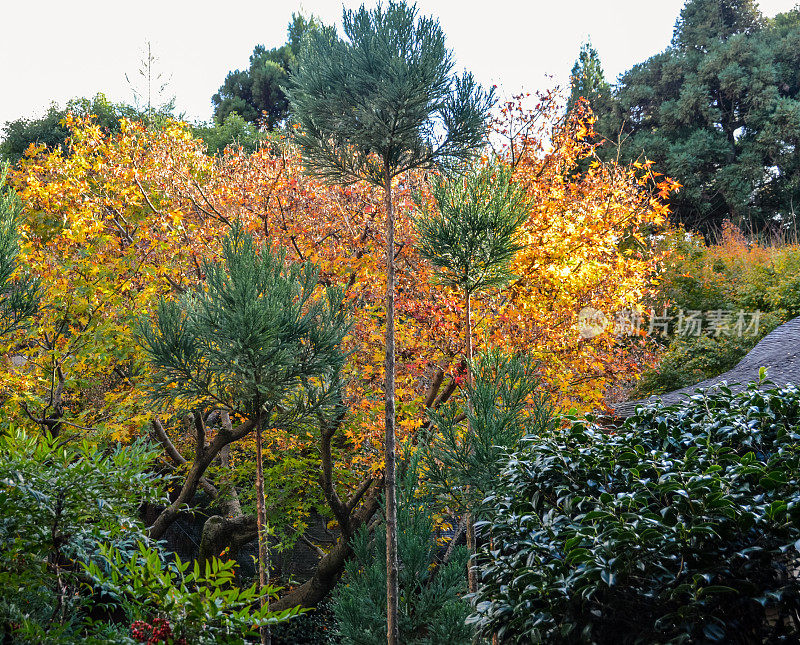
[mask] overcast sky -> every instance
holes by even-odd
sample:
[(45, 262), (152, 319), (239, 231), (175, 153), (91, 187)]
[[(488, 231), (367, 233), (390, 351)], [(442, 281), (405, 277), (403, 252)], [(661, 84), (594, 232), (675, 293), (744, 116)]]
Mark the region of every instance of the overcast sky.
[[(342, 0), (263, 0), (259, 1), (229, 0), (210, 2), (194, 0), (0, 0), (0, 124), (21, 117), (41, 116), (52, 100), (62, 105), (70, 98), (103, 92), (113, 101), (134, 102), (125, 74), (135, 79), (145, 43), (149, 40), (158, 59), (158, 67), (171, 81), (167, 92), (176, 97), (177, 110), (192, 120), (209, 120), (212, 113), (211, 95), (219, 88), (229, 70), (246, 68), (254, 46), (260, 43), (269, 48), (284, 44), (292, 11), (314, 14), (328, 24), (341, 22)], [(485, 85), (497, 84), (503, 96), (565, 83), (582, 42), (590, 37), (600, 56), (609, 81), (633, 65), (666, 48), (684, 0), (417, 0), (420, 12), (438, 17), (459, 67), (468, 69)], [(767, 16), (793, 8), (796, 0), (761, 0), (760, 7)], [(347, 7), (357, 7), (361, 1), (346, 0)]]

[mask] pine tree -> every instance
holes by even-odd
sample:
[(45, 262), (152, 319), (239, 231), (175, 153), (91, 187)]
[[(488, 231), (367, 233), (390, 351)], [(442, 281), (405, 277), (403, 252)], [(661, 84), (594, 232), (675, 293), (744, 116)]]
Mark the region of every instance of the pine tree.
[[(152, 384), (154, 401), (200, 409), (198, 431), (202, 433), (202, 411), (213, 407), (250, 422), (256, 434), (256, 486), (260, 589), (269, 585), (269, 557), (263, 477), (261, 431), (267, 428), (296, 428), (315, 412), (340, 403), (339, 373), (346, 357), (340, 346), (349, 326), (342, 304), (342, 292), (329, 288), (322, 297), (315, 295), (320, 271), (311, 264), (284, 266), (284, 254), (256, 248), (252, 237), (237, 226), (222, 242), (222, 262), (204, 262), (206, 280), (204, 287), (184, 294), (176, 301), (162, 301), (158, 307), (154, 325), (142, 324), (141, 341), (156, 371)], [(215, 455), (198, 440), (198, 456), (211, 460)], [(271, 641), (268, 628), (262, 627), (262, 644)]]
[(684, 6), (676, 23), (671, 47), (626, 71), (615, 84), (613, 108), (606, 113), (592, 105), (599, 118), (594, 130), (611, 140), (621, 139), (619, 149), (603, 148), (598, 151), (600, 158), (631, 161), (645, 157), (654, 162), (654, 168), (679, 182), (682, 188), (670, 196), (672, 218), (711, 237), (719, 231), (726, 219), (757, 234), (794, 225), (800, 192), (800, 86), (797, 81), (800, 58), (796, 41), (800, 16), (798, 8), (770, 19), (763, 18), (754, 0), (690, 0)]
[(268, 49), (260, 44), (255, 46), (251, 55), (248, 69), (230, 71), (218, 91), (211, 97), (214, 108), (214, 121), (219, 125), (223, 124), (235, 113), (247, 122), (261, 129), (272, 131), (285, 121), (289, 106), (283, 87), (288, 82), (304, 37), (308, 31), (319, 28), (320, 22), (312, 15), (307, 18), (301, 14), (293, 13), (287, 31), (287, 42), (280, 47)]
[(310, 33), (299, 56), (298, 66), (287, 91), (293, 115), (299, 125), (295, 138), (302, 151), (308, 172), (334, 182), (367, 181), (385, 190), (387, 287), (386, 301), (385, 412), (386, 421), (385, 472), (387, 518), (387, 636), (389, 645), (397, 643), (397, 586), (398, 574), (395, 476), (394, 291), (394, 215), (392, 199), (392, 179), (413, 168), (454, 164), (475, 154), (485, 144), (485, 121), (493, 98), (478, 87), (470, 74), (454, 76), (452, 54), (446, 47), (443, 33), (436, 19), (417, 16), (417, 9), (400, 2), (390, 2), (385, 8), (344, 10), (343, 21), (346, 40), (340, 39), (331, 27)]
[(753, 0), (688, 0), (682, 9), (674, 29), (672, 44), (678, 50), (706, 53), (715, 45), (722, 43), (732, 36), (738, 34), (751, 34), (764, 25), (764, 19), (758, 8), (758, 3)]
[[(456, 547), (443, 555), (437, 543), (434, 516), (435, 500), (424, 497), (418, 479), (419, 470), (416, 458), (412, 457), (401, 480), (398, 495), (398, 518), (404, 530), (398, 535), (398, 548), (404, 565), (400, 572), (399, 583), (400, 590), (399, 627), (401, 642), (405, 645), (468, 645), (472, 639), (472, 628), (465, 624), (471, 606), (461, 598), (467, 591), (464, 573), (467, 557), (464, 547)], [(332, 605), (342, 645), (358, 645), (378, 643), (382, 640), (385, 623), (386, 566), (381, 556), (381, 538), (387, 529), (384, 522), (371, 531), (363, 526), (353, 538), (354, 558), (347, 563), (342, 582), (334, 590)]]
[[(465, 358), (468, 366), (466, 383), (470, 384), (473, 355), (471, 299), (475, 293), (504, 286), (513, 278), (508, 266), (520, 247), (517, 241), (519, 229), (528, 217), (530, 206), (525, 189), (512, 181), (512, 169), (502, 164), (490, 164), (483, 167), (470, 170), (465, 176), (456, 175), (434, 178), (430, 184), (436, 207), (432, 209), (423, 199), (417, 199), (422, 215), (416, 222), (420, 236), (419, 253), (438, 270), (436, 281), (461, 291), (464, 299)], [(467, 545), (472, 558), (476, 550), (474, 526), (471, 517), (466, 517)], [(470, 560), (468, 574), (470, 592), (477, 591), (477, 576)], [(473, 429), (468, 424), (468, 434)]]
[[(553, 421), (552, 407), (548, 400), (537, 392), (536, 364), (526, 357), (506, 354), (494, 349), (483, 353), (469, 367), (472, 377), (465, 387), (466, 406), (453, 401), (438, 410), (429, 412), (432, 424), (430, 435), (423, 446), (424, 484), (438, 499), (441, 504), (462, 517), (461, 525), (466, 527), (470, 562), (475, 558), (476, 536), (470, 538), (469, 531), (491, 516), (492, 511), (481, 502), (495, 489), (498, 474), (509, 451), (515, 450), (523, 436), (551, 429)], [(469, 566), (470, 587), (477, 592), (477, 567)]]
[(572, 89), (567, 104), (567, 112), (571, 111), (575, 106), (580, 98), (586, 99), (594, 111), (600, 114), (606, 113), (610, 107), (612, 95), (610, 84), (606, 81), (598, 52), (588, 40), (581, 47), (579, 56), (572, 68), (570, 76)]

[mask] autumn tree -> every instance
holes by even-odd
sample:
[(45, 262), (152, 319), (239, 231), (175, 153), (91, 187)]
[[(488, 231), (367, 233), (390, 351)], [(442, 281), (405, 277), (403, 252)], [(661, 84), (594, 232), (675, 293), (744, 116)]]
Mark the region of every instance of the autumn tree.
[(19, 237), (18, 230), (21, 206), (14, 191), (6, 185), (8, 167), (0, 164), (0, 341), (10, 334), (18, 330), (38, 309), (40, 298), (38, 281), (22, 276), (14, 277), (20, 268), (19, 259)]
[[(262, 244), (285, 249), (288, 262), (312, 262), (319, 267), (319, 283), (341, 288), (352, 311), (352, 329), (344, 339), (342, 404), (294, 433), (270, 427), (264, 449), (269, 523), (284, 535), (302, 535), (304, 517), (313, 507), (342, 530), (336, 543), (318, 554), (319, 560), (310, 578), (271, 604), (271, 609), (315, 605), (332, 589), (352, 551), (350, 540), (360, 526), (372, 524), (383, 485), (386, 263), (383, 224), (384, 189), (367, 181), (335, 186), (307, 174), (295, 146), (263, 146), (254, 152), (235, 148), (212, 160), (184, 124), (167, 123), (163, 130), (123, 121), (119, 133), (108, 133), (89, 120), (70, 118), (71, 154), (39, 147), (10, 176), (22, 202), (20, 260), (42, 284), (43, 306), (29, 328), (15, 337), (15, 352), (27, 361), (23, 370), (0, 361), (5, 408), (20, 425), (41, 429), (57, 422), (50, 397), (61, 393), (61, 432), (67, 440), (79, 433), (102, 443), (149, 433), (164, 445), (162, 468), (176, 472), (176, 496), (218, 436), (228, 436), (246, 420), (210, 410), (182, 425), (186, 409), (179, 400), (163, 411), (161, 434), (146, 399), (151, 365), (133, 337), (134, 320), (155, 310), (161, 295), (171, 300), (204, 284), (203, 261), (219, 260), (219, 242), (236, 220)], [(643, 358), (616, 334), (615, 311), (636, 307), (646, 295), (658, 258), (651, 255), (645, 235), (663, 222), (669, 185), (648, 168), (598, 162), (585, 173), (576, 174), (577, 162), (593, 152), (591, 125), (583, 114), (563, 120), (563, 105), (545, 96), (533, 111), (515, 103), (501, 107), (493, 124), (500, 162), (509, 166), (531, 201), (531, 216), (521, 227), (518, 251), (509, 270), (516, 276), (500, 296), (495, 290), (474, 293), (471, 306), (486, 343), (511, 351), (531, 351), (540, 385), (560, 409), (601, 407), (607, 384), (637, 373)], [(460, 294), (435, 283), (433, 267), (419, 255), (410, 189), (423, 185), (424, 172), (411, 171), (391, 187), (396, 209), (395, 279), (398, 293), (396, 324), (397, 441), (411, 444), (427, 431), (426, 409), (440, 409), (458, 395), (457, 367), (465, 353), (464, 306)], [(257, 536), (254, 494), (255, 428), (220, 452), (198, 480), (203, 495), (187, 500), (196, 520), (204, 516), (201, 558), (230, 547), (230, 554)], [(589, 304), (607, 313), (613, 324), (596, 338), (584, 339), (577, 331), (578, 311)]]
[(39, 147), (32, 156), (24, 158), (12, 178), (24, 208), (20, 219), (21, 259), (41, 281), (42, 307), (15, 350), (25, 369), (4, 369), (2, 387), (30, 423), (56, 434), (63, 426), (97, 438), (129, 440), (150, 418), (143, 394), (143, 356), (134, 339), (133, 328), (137, 314), (156, 303), (158, 296), (187, 284), (196, 274), (197, 250), (186, 244), (189, 225), (166, 194), (177, 175), (190, 183), (211, 165), (200, 144), (191, 138), (186, 128), (170, 122), (164, 129), (149, 131), (142, 124), (122, 120), (120, 134), (107, 134), (95, 120), (67, 115), (67, 124), (71, 131), (70, 153)]
[(467, 72), (460, 79), (452, 74), (453, 62), (437, 20), (417, 16), (416, 8), (391, 1), (386, 8), (345, 10), (342, 18), (346, 40), (339, 39), (332, 28), (309, 34), (288, 93), (299, 128), (295, 136), (308, 170), (320, 177), (346, 183), (366, 181), (384, 189), (386, 218), (386, 318), (385, 383), (385, 482), (386, 486), (388, 643), (398, 643), (397, 608), (398, 563), (396, 540), (395, 440), (395, 229), (392, 195), (392, 178), (411, 169), (456, 161), (473, 155), (484, 142), (486, 116), (492, 97), (481, 90)]
[[(564, 120), (561, 104), (551, 97), (538, 97), (537, 105), (531, 109), (524, 96), (504, 104), (494, 125), (499, 140), (506, 142), (497, 152), (515, 168), (514, 180), (526, 188), (531, 205), (531, 215), (519, 231), (521, 248), (510, 265), (515, 277), (500, 301), (475, 297), (476, 316), (484, 316), (488, 341), (507, 350), (525, 351), (538, 361), (543, 385), (551, 392), (557, 407), (589, 409), (602, 404), (605, 386), (625, 374), (635, 373), (640, 363), (647, 360), (647, 348), (638, 341), (647, 330), (641, 326), (642, 300), (652, 289), (660, 258), (648, 243), (647, 234), (665, 225), (669, 211), (665, 202), (677, 187), (676, 182), (653, 171), (652, 164), (601, 162), (596, 155), (597, 144), (590, 111), (574, 111)], [(603, 332), (586, 339), (579, 334), (578, 315), (585, 307), (604, 313), (608, 323)], [(590, 160), (584, 172), (582, 161)]]

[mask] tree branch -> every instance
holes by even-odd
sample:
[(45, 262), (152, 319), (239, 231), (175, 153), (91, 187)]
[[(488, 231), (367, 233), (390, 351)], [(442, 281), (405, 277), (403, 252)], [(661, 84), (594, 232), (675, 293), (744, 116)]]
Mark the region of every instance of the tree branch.
[(444, 372), (441, 367), (437, 367), (430, 387), (426, 398), (425, 405), (425, 409), (431, 408), (435, 401), (441, 387), (444, 377)]
[(350, 529), (350, 513), (347, 507), (341, 500), (335, 488), (333, 481), (333, 458), (331, 448), (332, 438), (341, 419), (341, 415), (337, 418), (336, 425), (331, 425), (322, 414), (318, 414), (320, 426), (321, 442), (320, 447), (322, 471), (320, 475), (320, 484), (325, 498), (339, 523), (343, 533), (349, 538), (351, 534)]
[(160, 420), (157, 416), (154, 416), (151, 423), (153, 427), (155, 436), (164, 448), (166, 453), (178, 467), (186, 464), (186, 459), (181, 455), (169, 438)]
[(305, 544), (317, 553), (321, 558), (325, 556), (326, 552), (317, 545), (310, 541), (305, 535), (301, 533), (299, 539)]
[[(154, 429), (156, 438), (163, 446), (167, 455), (172, 459), (176, 466), (183, 466), (188, 462), (179, 452), (169, 438), (161, 422), (155, 415), (152, 420), (152, 425)], [(199, 486), (214, 499), (219, 498), (219, 491), (207, 478), (201, 477), (199, 481)]]
[(248, 420), (230, 430), (224, 427), (220, 430), (207, 449), (203, 451), (202, 457), (195, 457), (178, 497), (166, 508), (162, 511), (148, 531), (148, 536), (153, 539), (160, 539), (177, 517), (182, 507), (192, 501), (197, 489), (206, 470), (224, 447), (248, 434), (255, 428), (256, 420)]
[(363, 496), (374, 482), (374, 478), (368, 478), (363, 482), (347, 502), (345, 505), (348, 513), (351, 513), (359, 503)]

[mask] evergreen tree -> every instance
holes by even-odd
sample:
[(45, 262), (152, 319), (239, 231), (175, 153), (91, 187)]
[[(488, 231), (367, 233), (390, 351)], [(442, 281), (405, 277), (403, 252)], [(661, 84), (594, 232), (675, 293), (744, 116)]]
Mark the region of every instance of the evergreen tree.
[(755, 0), (688, 0), (682, 9), (675, 26), (672, 44), (677, 50), (705, 53), (709, 51), (716, 45), (737, 34), (749, 34), (755, 32), (765, 23)]
[[(520, 247), (516, 240), (519, 229), (528, 216), (530, 205), (524, 188), (513, 183), (511, 167), (501, 164), (491, 164), (470, 171), (464, 176), (456, 175), (434, 178), (430, 184), (435, 204), (433, 208), (422, 199), (417, 199), (422, 215), (416, 222), (420, 236), (419, 253), (438, 270), (436, 281), (458, 290), (463, 294), (465, 315), (464, 324), (466, 364), (471, 366), (473, 353), (471, 307), (471, 298), (475, 293), (506, 285), (513, 276), (509, 270), (509, 264)], [(467, 543), (471, 558), (475, 553), (475, 534), (471, 517), (466, 517)], [(477, 576), (470, 563), (468, 580), (471, 593), (476, 591)], [(472, 381), (468, 369), (467, 382)], [(468, 435), (473, 430), (468, 423)]]
[(505, 164), (490, 163), (484, 166), (471, 168), (465, 173), (434, 176), (430, 182), (433, 203), (429, 203), (418, 195), (416, 201), (420, 214), (415, 223), (420, 236), (419, 253), (439, 271), (434, 278), (440, 283), (460, 290), (466, 301), (475, 293), (505, 286), (513, 277), (508, 267), (520, 245), (517, 240), (520, 227), (527, 219), (531, 204), (524, 188), (512, 180), (513, 170)]
[(223, 84), (212, 98), (214, 106), (214, 118), (217, 123), (223, 124), (231, 114), (236, 113), (246, 121), (255, 125), (263, 125), (269, 130), (276, 128), (287, 116), (289, 104), (283, 88), (288, 81), (304, 36), (310, 30), (317, 29), (320, 25), (314, 17), (306, 18), (299, 14), (293, 14), (288, 29), (287, 43), (280, 47), (268, 50), (262, 45), (256, 45), (250, 58), (249, 69), (229, 72)]
[(343, 21), (346, 40), (340, 39), (331, 27), (309, 33), (288, 90), (294, 118), (300, 123), (295, 135), (309, 171), (330, 181), (349, 182), (363, 180), (385, 189), (387, 285), (386, 308), (385, 411), (386, 418), (385, 469), (387, 520), (387, 562), (388, 644), (397, 643), (397, 594), (398, 566), (396, 544), (394, 345), (394, 216), (392, 198), (392, 178), (410, 169), (457, 162), (475, 154), (485, 144), (485, 121), (493, 98), (478, 87), (469, 73), (457, 78), (452, 72), (453, 60), (437, 20), (417, 16), (416, 8), (394, 1), (385, 6), (368, 11), (363, 5), (356, 11), (344, 10)]
[[(797, 9), (770, 21), (762, 18), (754, 2), (747, 0), (689, 0), (680, 15), (671, 47), (624, 73), (616, 89), (617, 116), (598, 123), (600, 133), (614, 140), (622, 129), (621, 157), (628, 161), (644, 156), (656, 162), (656, 169), (678, 180), (684, 187), (670, 200), (675, 219), (705, 232), (717, 230), (726, 218), (753, 231), (793, 223), (795, 206), (800, 200), (800, 91), (798, 87), (798, 41), (800, 13)], [(607, 149), (599, 154), (616, 156), (617, 151)]]
[(112, 103), (101, 93), (97, 93), (93, 98), (75, 98), (68, 101), (65, 107), (61, 108), (55, 103), (51, 104), (44, 116), (37, 119), (28, 119), (22, 118), (6, 122), (3, 128), (3, 139), (0, 145), (0, 159), (12, 164), (17, 163), (31, 144), (43, 144), (50, 150), (60, 147), (66, 153), (66, 141), (70, 134), (64, 122), (67, 113), (83, 116), (94, 115), (99, 125), (106, 131), (119, 131), (119, 121), (121, 116), (135, 118), (139, 116), (134, 108)]
[(596, 50), (588, 40), (581, 47), (579, 56), (572, 68), (570, 77), (571, 83), (571, 93), (567, 103), (567, 112), (572, 111), (580, 98), (586, 99), (594, 112), (601, 114), (605, 114), (610, 110), (612, 97), (611, 88), (605, 78), (600, 59)]
[(209, 155), (222, 155), (228, 146), (241, 147), (248, 152), (255, 152), (263, 142), (268, 142), (273, 134), (259, 131), (256, 126), (242, 118), (238, 113), (232, 112), (225, 119), (223, 123), (200, 124), (192, 126), (192, 132), (194, 136), (203, 140), (206, 145), (206, 150)]
[[(155, 324), (141, 326), (141, 341), (154, 367), (153, 394), (155, 401), (207, 410), (215, 408), (251, 422), (256, 435), (256, 487), (260, 588), (269, 585), (269, 559), (263, 477), (261, 432), (267, 428), (297, 428), (316, 411), (341, 403), (339, 373), (346, 357), (340, 346), (349, 325), (342, 307), (342, 292), (329, 288), (321, 298), (315, 295), (320, 271), (311, 264), (284, 266), (284, 255), (256, 247), (251, 236), (236, 226), (222, 242), (222, 262), (204, 262), (205, 285), (173, 302), (163, 301), (158, 306)], [(262, 627), (262, 643), (270, 640), (268, 629)]]
[[(438, 498), (441, 504), (462, 517), (462, 523), (467, 530), (468, 550), (472, 559), (475, 555), (476, 537), (469, 538), (472, 521), (486, 519), (486, 508), (481, 506), (484, 496), (492, 490), (506, 451), (514, 450), (525, 433), (544, 430), (552, 418), (550, 407), (545, 399), (535, 394), (538, 383), (535, 364), (525, 357), (508, 355), (496, 350), (489, 350), (468, 366), (472, 377), (465, 386), (466, 406), (453, 402), (438, 410), (429, 412), (433, 428), (423, 450), (425, 484)], [(474, 577), (478, 572), (470, 567), (469, 574)]]
[[(399, 487), (398, 506), (398, 520), (403, 528), (398, 537), (398, 548), (403, 564), (399, 578), (400, 597), (399, 614), (400, 641), (405, 645), (469, 645), (473, 630), (465, 624), (470, 606), (460, 597), (467, 592), (464, 575), (467, 553), (463, 547), (456, 547), (448, 554), (442, 555), (437, 543), (434, 519), (434, 500), (421, 497), (416, 461), (412, 459)], [(381, 537), (385, 534), (386, 526), (384, 521), (372, 531), (363, 526), (352, 540), (354, 558), (347, 564), (342, 581), (334, 590), (332, 606), (343, 645), (374, 645), (383, 641), (386, 621), (386, 560), (381, 557), (383, 548)]]

